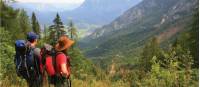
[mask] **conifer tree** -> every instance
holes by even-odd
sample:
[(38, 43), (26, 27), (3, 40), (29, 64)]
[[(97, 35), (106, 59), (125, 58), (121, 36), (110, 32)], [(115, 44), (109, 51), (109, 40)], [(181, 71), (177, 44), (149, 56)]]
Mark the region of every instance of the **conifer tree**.
[(18, 29), (19, 33), (24, 33), (19, 35), (23, 36), (20, 38), (25, 38), (27, 33), (31, 31), (31, 27), (29, 19), (25, 11), (24, 10), (20, 10), (20, 14), (18, 20), (20, 20), (19, 23), (20, 29), (19, 31)]
[(46, 25), (44, 25), (44, 34), (43, 32), (44, 36), (44, 40), (47, 41), (48, 33), (48, 27), (47, 29)]
[(194, 65), (193, 66), (197, 68), (199, 67), (199, 14), (198, 10), (200, 9), (196, 8), (194, 11), (193, 18), (192, 28), (189, 33), (191, 36), (189, 39), (191, 41), (187, 41), (191, 43), (189, 46), (190, 52), (191, 50), (191, 55), (193, 56), (194, 60)]
[(60, 17), (58, 13), (57, 12), (56, 18), (53, 20), (54, 24), (55, 25), (52, 25), (48, 28), (50, 28), (50, 33), (51, 43), (54, 44), (55, 44), (55, 43), (61, 35), (65, 35), (67, 33), (64, 31), (64, 27), (63, 22), (62, 22)]
[(161, 51), (159, 47), (159, 44), (156, 37), (155, 37), (153, 38), (152, 38), (150, 42), (147, 44), (145, 46), (142, 53), (142, 58), (140, 59), (141, 65), (144, 69), (146, 71), (150, 71), (151, 67), (151, 61), (154, 56), (157, 56), (159, 59), (161, 55)]
[(77, 41), (78, 37), (77, 30), (75, 26), (74, 25), (73, 21), (70, 21), (69, 25), (69, 29), (70, 37), (71, 39)]
[(189, 31), (182, 32), (177, 40), (176, 39), (175, 47), (179, 45), (184, 49), (182, 50), (186, 52), (185, 53), (189, 50), (190, 51), (194, 61), (193, 62), (193, 67), (198, 68), (199, 64), (199, 48), (198, 50), (199, 46), (199, 14), (197, 10), (199, 9), (194, 10), (194, 11), (192, 24), (188, 26), (191, 28)]
[(32, 28), (33, 32), (37, 33), (36, 34), (40, 35), (40, 26), (38, 21), (34, 12), (32, 14)]

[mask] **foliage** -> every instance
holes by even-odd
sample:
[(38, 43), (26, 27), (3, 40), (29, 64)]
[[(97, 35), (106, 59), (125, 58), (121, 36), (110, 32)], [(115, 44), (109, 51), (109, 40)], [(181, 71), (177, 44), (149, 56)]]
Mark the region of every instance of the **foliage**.
[(142, 53), (141, 60), (140, 58), (141, 65), (145, 70), (146, 71), (150, 71), (151, 67), (151, 63), (150, 60), (152, 60), (153, 56), (159, 56), (160, 57), (161, 56), (161, 52), (157, 38), (154, 37), (154, 39), (153, 37), (149, 43), (146, 44), (148, 45), (145, 45), (145, 46)]
[(32, 31), (39, 35), (40, 35), (41, 30), (40, 27), (39, 23), (34, 12), (32, 14), (32, 23), (31, 21), (32, 25)]
[(50, 35), (49, 39), (51, 44), (54, 45), (55, 45), (56, 42), (61, 35), (65, 35), (66, 33), (65, 29), (64, 31), (64, 26), (62, 22), (58, 13), (57, 12), (56, 18), (53, 20), (54, 24), (55, 25), (52, 25), (48, 28), (50, 28)]
[(93, 65), (94, 66), (91, 61), (87, 60), (78, 48), (73, 48), (75, 49), (71, 49), (69, 52), (69, 55), (71, 59), (72, 74), (73, 74), (75, 78), (81, 79), (85, 79), (89, 76), (91, 75), (92, 77), (94, 73), (93, 71), (94, 71)]
[(2, 87), (15, 86), (25, 86), (26, 82), (22, 79), (19, 78), (16, 74), (14, 62), (14, 57), (15, 51), (14, 46), (13, 44), (16, 39), (25, 39), (25, 37), (26, 33), (30, 31), (30, 25), (28, 17), (25, 11), (23, 10), (18, 10), (20, 9), (15, 10), (11, 7), (8, 6), (3, 2), (1, 0), (0, 5), (1, 10), (0, 15), (0, 23), (1, 21), (0, 28), (0, 65), (0, 69), (1, 67), (0, 74), (0, 84)]
[[(192, 28), (180, 34), (177, 39), (173, 45), (167, 44), (166, 48), (162, 48), (157, 38), (153, 38), (149, 40), (146, 40), (155, 35), (155, 32), (151, 32), (153, 28), (149, 26), (149, 30), (145, 29), (139, 32), (140, 31), (133, 32), (126, 35), (122, 35), (115, 38), (109, 39), (102, 43), (106, 43), (100, 45), (92, 49), (97, 49), (96, 52), (91, 51), (91, 54), (100, 56), (96, 59), (92, 59), (96, 61), (95, 62), (88, 59), (84, 56), (82, 52), (78, 47), (78, 45), (74, 45), (73, 49), (68, 50), (68, 54), (71, 58), (71, 67), (72, 73), (71, 77), (72, 81), (72, 85), (75, 87), (195, 87), (199, 85), (198, 80), (199, 75), (198, 74), (198, 49), (199, 45), (198, 40), (198, 13), (195, 13), (192, 25), (187, 26)], [(0, 30), (0, 84), (2, 87), (13, 86), (17, 86), (21, 87), (26, 86), (26, 82), (22, 79), (17, 76), (15, 70), (15, 66), (13, 60), (14, 55), (15, 51), (13, 43), (16, 39), (24, 39), (27, 32), (31, 31), (31, 27), (30, 22), (26, 13), (24, 10), (15, 10), (2, 2), (0, 2), (1, 9), (0, 18), (1, 23)], [(40, 38), (39, 45), (41, 46), (45, 43), (50, 43), (55, 44), (59, 36), (69, 33), (71, 39), (77, 41), (78, 36), (77, 31), (72, 21), (70, 23), (68, 29), (70, 30), (65, 30), (64, 26), (61, 20), (59, 15), (57, 14), (53, 24), (49, 28), (45, 27), (43, 34), (45, 36)], [(40, 27), (39, 23), (36, 18), (35, 14), (33, 12), (32, 19), (32, 25), (33, 31), (39, 34), (40, 32)], [(135, 31), (136, 28), (143, 25), (148, 26), (153, 22), (146, 24), (144, 22), (137, 26), (129, 26), (127, 30)], [(162, 27), (161, 31), (166, 27)], [(145, 43), (144, 47), (145, 48), (141, 49)], [(136, 51), (131, 49), (136, 48)], [(138, 52), (140, 49), (142, 53)], [(151, 19), (157, 18), (156, 16)], [(155, 21), (154, 22), (158, 22), (158, 19)], [(150, 32), (148, 35), (147, 36), (147, 32)], [(146, 21), (147, 23), (150, 19)], [(109, 52), (106, 50), (110, 50)], [(120, 34), (119, 32), (116, 33)], [(132, 55), (137, 54), (139, 55)]]
[(176, 41), (176, 43), (174, 43), (174, 46), (179, 47), (179, 49), (182, 49), (182, 52), (185, 52), (189, 50), (191, 53), (192, 57), (194, 61), (193, 62), (193, 67), (198, 68), (199, 62), (198, 63), (199, 59), (199, 42), (198, 44), (199, 40), (199, 29), (198, 25), (199, 23), (198, 14), (196, 10), (194, 12), (192, 24), (188, 25), (190, 28), (190, 29), (184, 32), (182, 32)]
[[(26, 39), (23, 37), (26, 37), (26, 34), (31, 31), (31, 27), (30, 23), (29, 18), (27, 15), (26, 11), (22, 10), (20, 10), (19, 13), (20, 14), (18, 18), (18, 20), (21, 20), (19, 22), (20, 30), (16, 31), (18, 32), (16, 33), (23, 33), (19, 35), (19, 34), (17, 35), (21, 37), (18, 38), (21, 39)], [(21, 35), (22, 36), (20, 36), (20, 35)]]
[(0, 2), (1, 11), (0, 16), (1, 16), (0, 20), (1, 22), (0, 26), (3, 27), (5, 27), (3, 28), (11, 33), (12, 34), (10, 34), (12, 38), (12, 40), (21, 39), (25, 39), (25, 36), (27, 32), (31, 31), (31, 27), (29, 19), (25, 11), (23, 10), (18, 10), (20, 9), (15, 10), (12, 8), (8, 6), (2, 2)]
[[(151, 60), (152, 64), (151, 72), (147, 73), (149, 74), (147, 78), (144, 78), (141, 84), (141, 85), (146, 86), (144, 85), (149, 85), (149, 87), (156, 87), (160, 86), (165, 87), (178, 87), (176, 86), (185, 87), (189, 87), (197, 85), (198, 80), (197, 80), (190, 78), (194, 76), (191, 74), (195, 72), (191, 69), (192, 61), (193, 63), (191, 55), (188, 53), (183, 54), (179, 55), (177, 55), (177, 50), (170, 50), (169, 52), (165, 52), (164, 54), (165, 56), (164, 58), (165, 62), (163, 61), (158, 61), (158, 59), (155, 55)], [(165, 67), (161, 67), (161, 66), (164, 62), (165, 63)], [(179, 60), (178, 59), (185, 61), (186, 62), (182, 62)], [(181, 67), (183, 63), (184, 67)]]
[(73, 40), (78, 41), (78, 36), (76, 26), (75, 28), (73, 21), (72, 23), (72, 19), (69, 24), (69, 30), (68, 30), (70, 34), (70, 38)]
[(2, 28), (0, 28), (0, 49), (1, 47), (0, 52), (0, 79), (1, 83), (0, 84), (2, 86), (13, 86), (17, 85), (20, 86), (24, 86), (24, 84), (26, 84), (24, 80), (20, 79), (16, 74), (14, 62), (14, 48), (11, 44), (12, 40), (11, 42), (11, 36), (9, 35), (10, 33)]

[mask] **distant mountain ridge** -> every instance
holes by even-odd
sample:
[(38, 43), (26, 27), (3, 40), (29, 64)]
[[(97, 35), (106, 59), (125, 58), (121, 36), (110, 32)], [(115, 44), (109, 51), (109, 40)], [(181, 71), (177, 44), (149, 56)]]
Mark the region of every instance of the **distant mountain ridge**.
[[(188, 7), (192, 5), (184, 6), (183, 6), (185, 2), (186, 4), (190, 1), (170, 0), (145, 0), (138, 5), (130, 9), (124, 13), (124, 14), (117, 18), (109, 24), (102, 27), (103, 28), (97, 29), (97, 31), (92, 34), (95, 35), (100, 36), (96, 34), (98, 33), (102, 34), (105, 33), (109, 33), (111, 31), (120, 30), (118, 29), (123, 29), (128, 26), (131, 25), (139, 23), (137, 22), (139, 21), (149, 19), (144, 17), (149, 16), (149, 14), (153, 16), (153, 12), (152, 14), (151, 12), (155, 11), (156, 14), (159, 10), (163, 12), (159, 12), (159, 15), (155, 18), (161, 20), (162, 16), (163, 18), (163, 22), (167, 20), (164, 18), (168, 18), (166, 19), (173, 21), (173, 19), (179, 18), (179, 16), (178, 14), (181, 14), (178, 12), (185, 11), (190, 11), (192, 7)], [(167, 12), (168, 11), (170, 12)], [(177, 12), (177, 15), (176, 14)]]
[(142, 47), (146, 41), (151, 38), (155, 36), (159, 39), (161, 43), (166, 41), (170, 39), (171, 38), (175, 38), (175, 35), (180, 32), (188, 28), (186, 27), (192, 22), (190, 22), (192, 17), (193, 9), (198, 7), (198, 0), (143, 0), (142, 2), (135, 6), (131, 8), (122, 15), (113, 21), (109, 24), (102, 27), (103, 28), (96, 29), (96, 31), (92, 34), (84, 39), (80, 42), (83, 49), (87, 49), (86, 51), (86, 55), (90, 57), (97, 57), (104, 56), (110, 54), (118, 54), (120, 53), (126, 55), (133, 54), (134, 52), (138, 52), (137, 49)]
[[(85, 0), (85, 2), (79, 7), (73, 10), (69, 11), (64, 11), (64, 9), (56, 9), (61, 12), (58, 12), (60, 15), (62, 19), (65, 23), (69, 20), (67, 19), (73, 19), (74, 21), (79, 23), (94, 24), (100, 25), (109, 23), (111, 21), (120, 15), (125, 11), (131, 7), (135, 5), (141, 1), (142, 0)], [(15, 8), (21, 7), (20, 8), (24, 7), (27, 12), (28, 12), (29, 16), (31, 15), (32, 11), (36, 11), (35, 12), (41, 24), (51, 24), (53, 19), (55, 16), (57, 12), (53, 8), (52, 11), (50, 11), (48, 10), (51, 10), (51, 6), (41, 7), (42, 8), (46, 8), (46, 12), (45, 10), (41, 11), (37, 10), (33, 10), (34, 6), (33, 4), (28, 5), (19, 3), (17, 4), (10, 5)]]
[(88, 23), (102, 24), (106, 24), (110, 22), (115, 19), (115, 18), (119, 16), (125, 11), (131, 7), (137, 4), (143, 0), (86, 0), (80, 7), (75, 9), (76, 10), (70, 11), (68, 13), (68, 11), (61, 13), (64, 14), (70, 14), (68, 15), (72, 17), (72, 19), (84, 21)]

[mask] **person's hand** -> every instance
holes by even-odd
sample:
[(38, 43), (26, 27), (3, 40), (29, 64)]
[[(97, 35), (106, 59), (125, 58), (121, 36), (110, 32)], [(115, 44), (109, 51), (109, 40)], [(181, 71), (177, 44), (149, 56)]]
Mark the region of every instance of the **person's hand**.
[(62, 76), (67, 78), (68, 80), (70, 76), (70, 75), (66, 73), (61, 72), (61, 74)]
[(70, 77), (70, 75), (66, 75), (68, 76), (65, 78), (69, 79)]

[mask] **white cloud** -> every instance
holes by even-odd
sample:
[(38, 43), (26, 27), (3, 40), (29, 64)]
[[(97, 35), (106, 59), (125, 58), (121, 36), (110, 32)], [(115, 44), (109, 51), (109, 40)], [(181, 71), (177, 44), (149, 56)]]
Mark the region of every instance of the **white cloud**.
[(18, 5), (19, 8), (32, 9), (32, 10), (41, 11), (56, 11), (58, 12), (68, 10), (72, 10), (80, 6), (85, 0), (16, 0), (14, 1), (18, 2), (13, 4)]
[(47, 4), (80, 4), (84, 2), (86, 0), (16, 0), (17, 2), (22, 3), (34, 3)]

